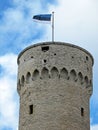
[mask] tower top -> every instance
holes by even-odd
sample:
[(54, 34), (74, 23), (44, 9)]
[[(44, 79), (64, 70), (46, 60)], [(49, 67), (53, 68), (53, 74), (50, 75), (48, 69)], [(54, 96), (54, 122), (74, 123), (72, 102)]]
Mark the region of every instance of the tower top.
[(20, 98), (20, 107), (19, 130), (29, 129), (30, 130), (63, 130), (67, 130), (72, 129), (77, 130), (81, 129), (82, 130), (90, 130), (89, 106), (89, 102), (90, 96), (91, 96), (93, 91), (92, 72), (94, 61), (92, 55), (86, 50), (78, 46), (72, 44), (61, 42), (41, 42), (43, 43), (38, 43), (30, 46), (26, 48), (19, 54), (18, 59), (18, 75), (17, 90), (19, 94)]
[(86, 53), (91, 57), (92, 61), (92, 66), (94, 64), (94, 60), (92, 54), (85, 49), (76, 45), (70, 43), (60, 42), (41, 42), (36, 44), (30, 45), (30, 46), (25, 48), (18, 56), (17, 62), (19, 65), (19, 59), (24, 52), (30, 49), (38, 46), (43, 46), (41, 47), (45, 46), (54, 45), (52, 44), (57, 45), (63, 45), (71, 47), (76, 48), (80, 50), (85, 52)]

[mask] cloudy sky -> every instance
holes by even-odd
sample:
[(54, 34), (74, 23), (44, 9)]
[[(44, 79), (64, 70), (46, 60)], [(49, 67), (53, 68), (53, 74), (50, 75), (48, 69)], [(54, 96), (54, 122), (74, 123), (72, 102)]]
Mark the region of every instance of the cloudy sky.
[(26, 47), (32, 44), (45, 41), (51, 41), (51, 25), (47, 24), (44, 24), (33, 22), (32, 17), (36, 14), (51, 13), (53, 10), (55, 13), (55, 41), (59, 41), (71, 43), (82, 47), (86, 49), (92, 54), (94, 58), (93, 77), (93, 94), (91, 98), (90, 105), (90, 109), (91, 111), (90, 116), (90, 120), (91, 130), (98, 130), (98, 79), (97, 81), (98, 75), (98, 39), (98, 0), (2, 0), (2, 2), (0, 2), (0, 130), (16, 130), (18, 129), (19, 109), (19, 97), (16, 90), (17, 84), (17, 57), (20, 52)]

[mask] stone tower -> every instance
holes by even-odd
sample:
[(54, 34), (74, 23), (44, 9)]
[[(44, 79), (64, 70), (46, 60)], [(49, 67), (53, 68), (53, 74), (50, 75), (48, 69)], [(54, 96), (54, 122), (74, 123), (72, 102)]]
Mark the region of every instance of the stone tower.
[(18, 59), (18, 82), (17, 87), (20, 98), (20, 103), (19, 126), (19, 130), (90, 130), (89, 103), (90, 97), (92, 94), (92, 74), (93, 58), (91, 54), (89, 52), (82, 48), (72, 44), (57, 42), (43, 42), (45, 43), (41, 43), (30, 46), (25, 49), (19, 54)]

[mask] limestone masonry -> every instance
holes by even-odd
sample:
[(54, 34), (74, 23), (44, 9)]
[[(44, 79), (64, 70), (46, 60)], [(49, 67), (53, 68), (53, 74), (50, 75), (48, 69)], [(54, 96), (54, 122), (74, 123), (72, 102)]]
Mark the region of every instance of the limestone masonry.
[(90, 118), (89, 103), (90, 97), (92, 94), (92, 74), (93, 58), (91, 54), (89, 52), (82, 48), (71, 44), (59, 42), (43, 42), (45, 43), (41, 43), (30, 46), (25, 49), (19, 54), (17, 62), (18, 62), (18, 79), (17, 88), (20, 98), (20, 103), (19, 126), (19, 130), (90, 130)]

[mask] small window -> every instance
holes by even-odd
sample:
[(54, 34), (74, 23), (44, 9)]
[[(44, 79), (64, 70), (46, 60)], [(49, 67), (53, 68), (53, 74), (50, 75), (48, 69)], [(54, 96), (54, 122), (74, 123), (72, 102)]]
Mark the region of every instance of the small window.
[(49, 46), (44, 46), (43, 48), (42, 46), (42, 51), (45, 52), (49, 50)]
[(48, 62), (46, 61), (48, 60), (44, 59), (44, 63)]
[(81, 116), (84, 116), (84, 108), (81, 108)]
[(30, 105), (29, 108), (29, 114), (33, 114), (33, 105)]
[(86, 58), (87, 62), (89, 59), (87, 55)]

